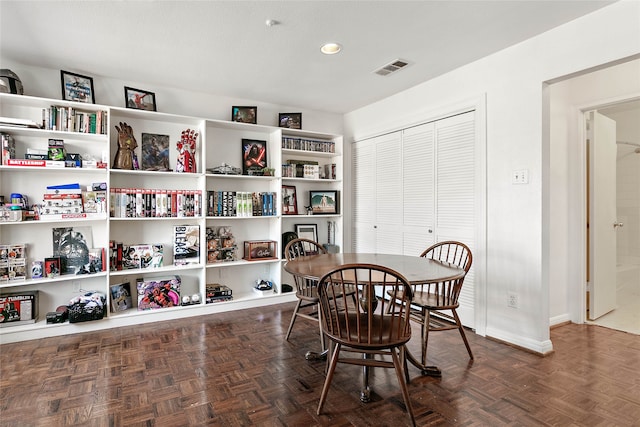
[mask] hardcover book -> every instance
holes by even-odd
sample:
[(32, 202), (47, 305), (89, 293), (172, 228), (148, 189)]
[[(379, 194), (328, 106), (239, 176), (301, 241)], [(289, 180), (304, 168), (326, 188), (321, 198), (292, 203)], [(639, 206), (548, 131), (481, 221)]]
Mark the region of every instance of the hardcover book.
[(174, 226), (174, 241), (173, 239), (174, 248), (173, 252), (174, 258), (174, 265), (180, 265), (197, 264), (200, 262), (199, 227), (198, 225), (180, 225), (178, 226)]

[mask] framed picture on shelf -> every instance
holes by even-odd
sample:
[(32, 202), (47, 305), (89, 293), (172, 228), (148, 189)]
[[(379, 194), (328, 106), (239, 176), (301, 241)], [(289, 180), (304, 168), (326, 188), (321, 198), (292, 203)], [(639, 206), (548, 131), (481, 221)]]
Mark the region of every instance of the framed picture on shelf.
[(317, 224), (296, 224), (295, 227), (296, 234), (298, 235), (298, 238), (303, 238), (311, 240), (317, 243), (318, 239), (318, 235)]
[(93, 79), (94, 78), (73, 73), (67, 71), (61, 70), (62, 99), (68, 101), (73, 101), (87, 103), (95, 103), (95, 96), (93, 83)]
[(267, 167), (267, 144), (265, 140), (242, 139), (242, 167), (243, 175), (262, 175), (263, 171), (262, 170)]
[(232, 106), (232, 121), (245, 123), (256, 124), (257, 122), (257, 106)]
[(283, 204), (282, 211), (283, 215), (298, 215), (297, 202), (296, 187), (294, 186), (282, 185), (282, 194)]
[(285, 128), (296, 129), (301, 129), (302, 117), (302, 113), (279, 113), (279, 127)]
[(124, 86), (125, 96), (125, 104), (127, 108), (137, 109), (149, 111), (156, 111), (156, 103), (155, 94), (151, 92)]
[(142, 133), (142, 160), (142, 169), (149, 171), (170, 171), (169, 149), (170, 145), (170, 139), (169, 135)]
[(322, 191), (318, 191), (310, 190), (310, 202), (311, 210), (313, 214), (338, 214), (338, 192), (334, 190)]

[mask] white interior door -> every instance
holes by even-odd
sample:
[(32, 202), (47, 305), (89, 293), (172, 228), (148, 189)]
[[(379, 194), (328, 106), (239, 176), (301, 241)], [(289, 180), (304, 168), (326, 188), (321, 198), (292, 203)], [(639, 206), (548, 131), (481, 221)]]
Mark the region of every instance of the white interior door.
[(616, 308), (616, 231), (617, 225), (616, 190), (616, 122), (596, 112), (590, 112), (587, 121), (589, 125), (589, 192), (589, 251), (590, 279), (589, 288), (590, 292), (588, 318), (592, 321)]

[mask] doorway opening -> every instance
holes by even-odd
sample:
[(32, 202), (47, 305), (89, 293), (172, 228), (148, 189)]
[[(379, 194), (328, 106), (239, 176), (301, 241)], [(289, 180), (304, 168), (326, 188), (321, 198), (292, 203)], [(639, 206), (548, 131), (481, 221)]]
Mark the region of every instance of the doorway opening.
[[(615, 251), (613, 271), (605, 279), (592, 276), (593, 266), (601, 260), (596, 254), (609, 248), (599, 247), (600, 243), (589, 240), (589, 277), (590, 285), (587, 292), (588, 301), (586, 318), (588, 323), (633, 333), (640, 334), (640, 112), (640, 99), (618, 103), (597, 109), (597, 113), (614, 122), (615, 130), (615, 171), (611, 173), (614, 181), (614, 206), (609, 206), (614, 212), (615, 219), (605, 224), (606, 232), (613, 236), (615, 240), (611, 250)], [(589, 312), (593, 307), (593, 298), (599, 298), (597, 291), (609, 288), (615, 293), (613, 309), (603, 314)], [(602, 209), (605, 198), (598, 198), (597, 194), (590, 193), (589, 198), (597, 198), (589, 203), (589, 226), (594, 227), (594, 210)], [(590, 170), (589, 177), (593, 184), (602, 180), (608, 173), (600, 173), (596, 170)], [(589, 164), (593, 165), (592, 158)]]

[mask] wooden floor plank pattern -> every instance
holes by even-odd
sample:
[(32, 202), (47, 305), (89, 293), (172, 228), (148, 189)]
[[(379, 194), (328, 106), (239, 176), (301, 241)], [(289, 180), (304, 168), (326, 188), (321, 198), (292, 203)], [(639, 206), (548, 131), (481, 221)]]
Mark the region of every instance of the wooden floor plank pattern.
[[(363, 404), (359, 402), (360, 367), (339, 365), (322, 416), (315, 415), (324, 376), (325, 363), (305, 360), (306, 351), (320, 346), (313, 323), (300, 322), (293, 331), (289, 343), (283, 340), (294, 304), (285, 304), (262, 308), (18, 343), (0, 345), (0, 427), (61, 426), (130, 427), (223, 426), (397, 426), (409, 424), (396, 376), (392, 370), (373, 370), (371, 403)], [(441, 379), (422, 377), (410, 366), (411, 381), (409, 388), (417, 424), (423, 426), (640, 426), (640, 336), (592, 325), (567, 325), (551, 330), (555, 352), (545, 358), (468, 333), (476, 359), (471, 363), (456, 331), (432, 334), (429, 352), (431, 361), (444, 371)], [(419, 349), (416, 337), (409, 344), (415, 352)]]

